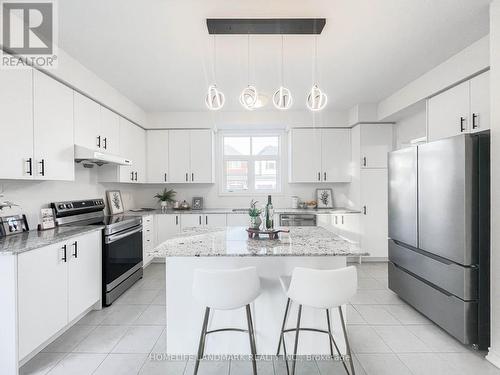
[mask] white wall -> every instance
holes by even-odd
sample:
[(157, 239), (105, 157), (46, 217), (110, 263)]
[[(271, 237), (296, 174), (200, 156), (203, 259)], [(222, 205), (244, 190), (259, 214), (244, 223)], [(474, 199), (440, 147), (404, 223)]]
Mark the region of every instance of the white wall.
[(402, 118), (396, 122), (395, 130), (396, 136), (396, 149), (404, 148), (408, 146), (410, 141), (414, 139), (420, 138), (426, 136), (426, 112), (425, 107), (418, 111), (407, 116)]
[(491, 345), (487, 359), (500, 368), (500, 255), (499, 251), (500, 247), (500, 138), (500, 108), (498, 104), (500, 101), (500, 50), (498, 47), (500, 44), (500, 0), (494, 0), (490, 7), (491, 63), (490, 79), (491, 93), (490, 101), (491, 105)]

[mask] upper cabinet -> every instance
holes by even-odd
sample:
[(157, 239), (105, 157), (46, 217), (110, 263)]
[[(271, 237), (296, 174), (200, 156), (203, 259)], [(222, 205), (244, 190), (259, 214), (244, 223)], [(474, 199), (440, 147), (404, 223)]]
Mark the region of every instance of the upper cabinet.
[(147, 182), (152, 183), (164, 183), (169, 181), (169, 155), (168, 151), (169, 147), (169, 130), (146, 130), (147, 138), (146, 144), (147, 146), (146, 150), (147, 156)]
[(0, 70), (0, 111), (1, 115), (0, 124), (0, 131), (3, 141), (0, 150), (0, 179), (30, 179), (34, 178), (33, 151), (33, 82), (32, 84), (33, 72), (31, 69), (13, 69), (11, 70)]
[(340, 182), (350, 182), (351, 178), (350, 174), (351, 150), (350, 130), (329, 128), (319, 129), (301, 129), (297, 128), (290, 131), (289, 146), (289, 182), (294, 183)]
[(213, 148), (213, 132), (209, 129), (202, 129), (200, 130), (173, 130), (169, 131), (168, 142), (168, 146), (169, 174), (170, 172), (169, 182), (174, 183), (214, 183)]
[(375, 123), (373, 124), (360, 124), (359, 127), (359, 138), (352, 141), (359, 143), (359, 149), (360, 167), (363, 168), (372, 169), (387, 168), (387, 161), (388, 153), (393, 150), (394, 139), (393, 134), (393, 124), (383, 123), (379, 124)]
[(119, 134), (120, 154), (125, 156), (131, 159), (132, 165), (119, 167), (119, 182), (129, 182), (137, 183), (146, 182), (146, 132), (141, 128), (121, 117), (119, 119)]
[(119, 116), (91, 99), (77, 92), (74, 92), (74, 110), (75, 132), (75, 144), (86, 147), (93, 150), (115, 154), (119, 154)]
[(432, 141), (461, 134), (482, 131), (490, 128), (489, 101), (489, 72), (485, 72), (469, 80), (455, 86), (433, 97), (429, 98), (427, 102), (428, 140)]

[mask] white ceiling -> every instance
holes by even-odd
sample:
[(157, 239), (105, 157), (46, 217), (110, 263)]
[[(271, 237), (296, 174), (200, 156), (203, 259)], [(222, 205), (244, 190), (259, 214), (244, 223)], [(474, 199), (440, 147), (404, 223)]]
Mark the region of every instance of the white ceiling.
[[(184, 0), (180, 1), (162, 0), (59, 0), (59, 42), (63, 49), (148, 112), (165, 111), (203, 111), (207, 85), (213, 81), (212, 58), (213, 39), (207, 35), (205, 18), (286, 17), (325, 17), (327, 22), (322, 35), (318, 37), (319, 73), (319, 84), (329, 97), (329, 109), (344, 110), (358, 103), (377, 102), (381, 100), (488, 33), (488, 0), (245, 0)], [(217, 85), (226, 94), (227, 104), (224, 110), (239, 110), (238, 94), (247, 85), (247, 36), (218, 36), (217, 41)], [(305, 96), (312, 83), (313, 36), (285, 36), (285, 85), (291, 89), (295, 100), (294, 109), (305, 109)], [(280, 85), (280, 56), (281, 38), (277, 36), (251, 36), (251, 80), (262, 92), (271, 93)]]

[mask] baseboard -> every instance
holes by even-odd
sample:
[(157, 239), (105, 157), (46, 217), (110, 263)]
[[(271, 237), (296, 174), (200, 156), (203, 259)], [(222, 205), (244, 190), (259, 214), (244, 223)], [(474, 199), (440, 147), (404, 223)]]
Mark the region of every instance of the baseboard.
[(498, 368), (500, 368), (500, 354), (498, 354), (490, 348), (489, 349), (488, 353), (485, 358), (491, 363)]

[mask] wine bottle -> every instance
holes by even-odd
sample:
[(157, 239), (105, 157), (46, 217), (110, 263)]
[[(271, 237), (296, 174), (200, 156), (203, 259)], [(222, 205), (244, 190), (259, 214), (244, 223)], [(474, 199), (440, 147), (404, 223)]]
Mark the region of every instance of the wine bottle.
[(273, 215), (274, 217), (274, 211), (271, 198), (271, 195), (268, 195), (268, 202), (265, 209), (266, 217), (265, 216), (266, 221), (265, 225), (267, 230), (270, 230), (274, 228)]

